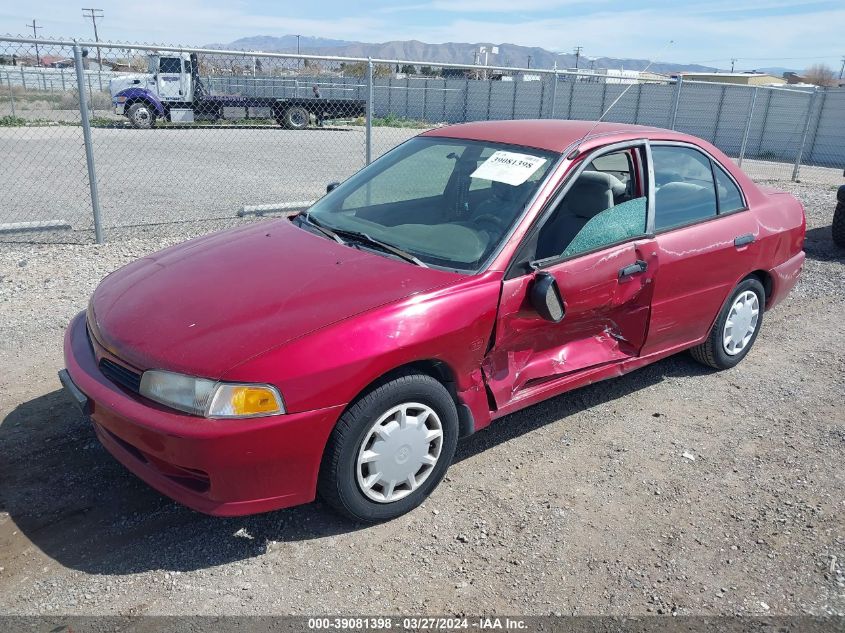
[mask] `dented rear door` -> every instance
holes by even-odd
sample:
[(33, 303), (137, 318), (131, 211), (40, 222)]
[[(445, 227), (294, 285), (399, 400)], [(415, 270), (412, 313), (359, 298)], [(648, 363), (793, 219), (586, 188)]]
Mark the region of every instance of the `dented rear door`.
[[(565, 315), (561, 322), (555, 323), (542, 319), (530, 304), (529, 293), (535, 275), (530, 274), (504, 281), (494, 344), (483, 365), (484, 374), (498, 409), (517, 400), (531, 387), (571, 376), (597, 366), (636, 356), (643, 346), (648, 326), (654, 276), (658, 267), (654, 239), (643, 238), (567, 260), (545, 269), (556, 278), (565, 307)], [(642, 271), (632, 272), (631, 266), (641, 267)]]

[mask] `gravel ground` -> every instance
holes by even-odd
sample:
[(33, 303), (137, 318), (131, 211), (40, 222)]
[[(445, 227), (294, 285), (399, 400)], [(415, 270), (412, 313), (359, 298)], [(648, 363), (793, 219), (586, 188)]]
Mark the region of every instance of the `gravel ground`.
[(0, 613), (86, 614), (423, 613), (548, 614), (845, 614), (845, 459), (845, 319), (845, 253), (830, 240), (834, 187), (787, 185), (806, 204), (808, 216), (807, 263), (802, 280), (786, 302), (768, 314), (754, 350), (738, 368), (722, 373), (709, 372), (682, 353), (629, 375), (578, 390), (507, 417), (463, 442), (447, 478), (421, 509), (387, 524), (365, 527), (340, 520), (319, 503), (249, 518), (221, 519), (199, 515), (161, 497), (122, 468), (99, 446), (90, 427), (58, 388), (62, 330), (106, 273), (144, 254), (190, 236), (140, 237), (106, 245), (3, 245), (0, 256)]

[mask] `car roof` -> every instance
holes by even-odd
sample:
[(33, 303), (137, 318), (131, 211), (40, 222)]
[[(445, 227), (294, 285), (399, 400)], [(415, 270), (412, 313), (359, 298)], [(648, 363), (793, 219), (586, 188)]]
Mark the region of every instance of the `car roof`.
[(601, 138), (602, 144), (634, 138), (685, 140), (700, 143), (699, 139), (683, 134), (660, 128), (623, 123), (602, 122), (597, 125), (592, 121), (548, 119), (482, 121), (449, 125), (424, 132), (421, 136), (467, 139), (525, 146), (560, 153), (588, 135), (586, 140), (594, 140)]

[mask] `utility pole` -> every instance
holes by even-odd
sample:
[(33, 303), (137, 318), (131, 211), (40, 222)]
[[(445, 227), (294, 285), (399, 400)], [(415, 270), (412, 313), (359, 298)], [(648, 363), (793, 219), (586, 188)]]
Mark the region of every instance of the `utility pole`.
[[(91, 19), (93, 25), (95, 42), (99, 42), (98, 36), (97, 23), (97, 18), (103, 18), (103, 10), (95, 8), (83, 8), (83, 17)], [(97, 46), (97, 52), (98, 70), (102, 70), (101, 50), (99, 46)]]
[(579, 61), (581, 52), (584, 48), (581, 46), (576, 46), (574, 49), (575, 58), (577, 59), (575, 61), (575, 65), (576, 71), (579, 67)]
[[(33, 19), (31, 24), (25, 25), (33, 30), (33, 35), (34, 39), (37, 39), (37, 29), (40, 29), (44, 27), (36, 26), (36, 21), (37, 20)], [(36, 63), (36, 67), (41, 65), (40, 59), (40, 55), (38, 45), (35, 41)]]
[(731, 73), (733, 73), (735, 68), (735, 62), (738, 61), (737, 58), (731, 58)]
[[(297, 40), (297, 55), (301, 54), (300, 53), (300, 41), (301, 35), (297, 34), (295, 36)], [(301, 67), (302, 61), (301, 59), (297, 59), (297, 66)]]
[(528, 55), (527, 60), (527, 68), (530, 69), (531, 67), (532, 56), (530, 55)]
[(843, 79), (843, 74), (845, 74), (845, 56), (843, 56), (842, 59), (842, 66), (840, 70), (839, 77), (839, 79)]

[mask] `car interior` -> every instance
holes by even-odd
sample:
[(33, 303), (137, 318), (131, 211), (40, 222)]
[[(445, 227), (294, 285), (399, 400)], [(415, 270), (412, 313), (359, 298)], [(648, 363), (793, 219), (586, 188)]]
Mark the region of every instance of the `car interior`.
[(631, 150), (624, 150), (595, 158), (582, 172), (540, 230), (537, 240), (536, 259), (540, 260), (558, 256), (563, 257), (587, 251), (608, 244), (620, 241), (644, 232), (646, 212), (645, 197), (637, 197), (637, 183)]

